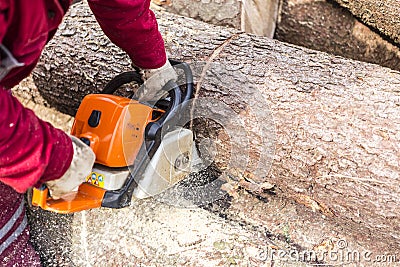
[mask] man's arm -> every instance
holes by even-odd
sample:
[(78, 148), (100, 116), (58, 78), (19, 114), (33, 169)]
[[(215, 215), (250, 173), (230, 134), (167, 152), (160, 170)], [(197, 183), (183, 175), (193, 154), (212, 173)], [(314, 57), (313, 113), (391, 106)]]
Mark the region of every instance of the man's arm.
[(102, 29), (109, 38), (114, 43), (126, 52), (130, 57), (133, 63), (138, 67), (144, 69), (156, 69), (162, 67), (166, 61), (165, 49), (163, 40), (158, 30), (157, 22), (154, 14), (149, 8), (150, 0), (89, 0), (89, 5), (93, 12)]
[(18, 100), (11, 95), (9, 91), (0, 88), (0, 181), (12, 187), (17, 191), (21, 193), (25, 192), (29, 187), (38, 186), (42, 183), (47, 181), (56, 179), (62, 176), (70, 166), (73, 154), (73, 149), (71, 139), (62, 131), (39, 119), (31, 110), (24, 108)]
[[(72, 143), (68, 135), (36, 117), (32, 111), (23, 107), (21, 103), (6, 90), (2, 87), (0, 81), (0, 181), (12, 187), (19, 192), (24, 192), (30, 187), (46, 181), (58, 178), (68, 169), (73, 155), (73, 150)], [(0, 45), (6, 33), (10, 18), (8, 12), (10, 2), (6, 0), (0, 0)]]
[[(47, 20), (47, 10), (45, 5), (35, 6), (38, 10), (30, 9), (29, 3), (15, 1), (0, 0), (0, 44), (4, 43), (0, 57), (0, 66), (3, 70), (4, 81), (0, 79), (0, 182), (5, 183), (21, 193), (25, 192), (29, 187), (36, 186), (46, 183), (51, 193), (53, 198), (58, 198), (72, 191), (80, 185), (91, 171), (95, 158), (93, 151), (80, 140), (69, 136), (65, 133), (38, 118), (31, 110), (24, 108), (20, 102), (14, 97), (10, 93), (5, 87), (16, 83), (26, 75), (21, 75), (7, 84), (7, 77), (13, 73), (5, 74), (13, 66), (19, 68), (14, 71), (24, 71), (28, 74), (37, 60), (45, 44), (41, 38), (37, 43), (31, 44), (30, 50), (24, 50), (24, 44), (19, 37), (37, 36), (47, 38), (40, 29), (49, 31), (53, 30)], [(32, 25), (29, 19), (22, 19), (36, 17), (38, 25)], [(32, 12), (25, 15), (22, 10)], [(14, 58), (13, 51), (19, 56)], [(8, 13), (9, 9), (16, 12)], [(18, 64), (19, 59), (24, 64)], [(29, 61), (26, 55), (30, 55)], [(21, 7), (22, 3), (26, 6)]]

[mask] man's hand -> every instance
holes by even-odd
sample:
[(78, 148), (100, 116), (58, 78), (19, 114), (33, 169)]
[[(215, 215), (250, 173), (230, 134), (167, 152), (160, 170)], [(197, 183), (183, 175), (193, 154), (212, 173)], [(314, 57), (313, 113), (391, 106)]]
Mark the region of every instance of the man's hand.
[(144, 85), (141, 86), (136, 93), (136, 96), (140, 102), (152, 102), (152, 103), (156, 102), (160, 99), (164, 98), (168, 93), (162, 89), (167, 82), (171, 80), (176, 81), (178, 77), (174, 69), (171, 65), (167, 59), (165, 64), (161, 67), (156, 69), (145, 69), (141, 71), (142, 77), (144, 81)]
[(70, 166), (64, 175), (59, 179), (46, 182), (48, 188), (53, 199), (58, 199), (67, 194), (74, 191), (78, 188), (80, 184), (84, 182), (86, 178), (90, 173), (92, 169), (95, 159), (95, 155), (91, 148), (85, 144), (75, 136), (71, 136), (74, 151), (73, 158)]

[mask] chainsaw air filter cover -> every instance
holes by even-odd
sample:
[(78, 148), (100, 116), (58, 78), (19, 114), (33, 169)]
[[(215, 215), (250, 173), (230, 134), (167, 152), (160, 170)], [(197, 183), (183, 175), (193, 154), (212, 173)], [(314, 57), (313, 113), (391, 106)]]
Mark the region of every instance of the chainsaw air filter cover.
[(161, 114), (161, 111), (142, 104), (135, 100), (113, 95), (105, 94), (90, 94), (84, 98), (77, 112), (76, 117), (71, 132), (71, 134), (77, 137), (90, 146), (96, 155), (96, 163), (111, 167), (124, 167), (133, 164), (137, 154), (144, 140), (144, 135), (145, 129), (148, 123), (156, 120), (152, 112), (157, 111), (155, 114)]

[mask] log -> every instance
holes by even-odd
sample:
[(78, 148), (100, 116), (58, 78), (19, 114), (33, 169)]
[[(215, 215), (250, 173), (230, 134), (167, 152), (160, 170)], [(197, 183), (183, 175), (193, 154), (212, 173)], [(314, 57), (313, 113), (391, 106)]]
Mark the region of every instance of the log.
[(275, 26), (280, 4), (280, 0), (259, 1), (257, 0), (250, 1), (228, 0), (213, 0), (209, 1), (199, 0), (175, 0), (171, 1), (159, 0), (153, 0), (152, 2), (157, 5), (156, 9), (161, 9), (173, 13), (185, 16), (209, 23), (216, 25), (234, 27), (232, 28), (240, 29), (246, 32), (268, 37), (272, 38), (274, 36)]
[(282, 7), (275, 34), (275, 38), (281, 41), (290, 43), (348, 58), (377, 64), (397, 70), (400, 70), (400, 49), (383, 38), (378, 34), (362, 23), (348, 10), (331, 1), (326, 1), (314, 0), (310, 1), (294, 0), (283, 0)]
[(334, 0), (342, 6), (348, 9), (353, 15), (359, 19), (364, 23), (377, 31), (382, 35), (385, 36), (392, 42), (398, 46), (400, 45), (400, 33), (399, 29), (400, 25), (400, 20), (399, 15), (400, 9), (400, 5), (399, 1), (393, 0), (382, 1), (366, 0)]
[(398, 70), (400, 69), (400, 48), (384, 38), (380, 34), (361, 22), (346, 8), (331, 0), (312, 0), (252, 1), (240, 1), (236, 0), (222, 1), (175, 0), (171, 1), (153, 1), (155, 8), (185, 16), (216, 25), (228, 26), (251, 33), (277, 39), (281, 41), (353, 59), (376, 64)]
[[(169, 55), (174, 58), (192, 63), (196, 78), (198, 97), (193, 114), (203, 118), (195, 128), (200, 147), (204, 146), (203, 137), (213, 141), (214, 154), (212, 159), (222, 174), (220, 179), (231, 184), (231, 188), (242, 187), (261, 197), (265, 196), (265, 191), (273, 184), (278, 195), (295, 201), (331, 220), (351, 226), (345, 230), (373, 240), (378, 239), (392, 247), (398, 247), (400, 214), (397, 204), (400, 192), (399, 181), (399, 99), (400, 73), (380, 66), (355, 61), (224, 28), (211, 25), (165, 13), (157, 13)], [(73, 115), (81, 99), (86, 93), (98, 92), (111, 77), (131, 67), (127, 56), (108, 41), (101, 31), (86, 5), (78, 3), (70, 11), (61, 28), (44, 52), (40, 63), (34, 72), (35, 82), (44, 98), (52, 105), (69, 114)], [(93, 221), (100, 220), (94, 210), (90, 216)]]
[(268, 37), (273, 38), (276, 26), (276, 21), (278, 16), (280, 4), (281, 0), (271, 0), (267, 1), (259, 0), (255, 0), (251, 1), (242, 1), (241, 24), (241, 29), (246, 32)]
[[(392, 263), (398, 246), (379, 236), (371, 234), (367, 228), (360, 228), (357, 222), (344, 223), (334, 218), (328, 218), (277, 194), (257, 198), (251, 193), (239, 188), (234, 199), (226, 194), (221, 199), (201, 208), (192, 207), (186, 209), (153, 199), (142, 201), (136, 201), (129, 207), (119, 210), (98, 209), (66, 216), (42, 211), (38, 209), (28, 209), (28, 216), (30, 220), (31, 241), (41, 255), (43, 266), (128, 266), (133, 264), (143, 266), (153, 266), (157, 264), (164, 266), (190, 265), (195, 266), (208, 266), (236, 264), (240, 266), (252, 265), (287, 264), (288, 258), (271, 257), (272, 252), (287, 251), (301, 255), (309, 255), (314, 252), (319, 260), (291, 257), (290, 266), (304, 266), (304, 262), (311, 264), (332, 264), (358, 262), (354, 266), (364, 263), (368, 264), (373, 255), (380, 255), (385, 252), (386, 262)], [(19, 99), (43, 119), (66, 131), (70, 130), (72, 118), (24, 98)], [(360, 261), (353, 256), (343, 260), (338, 260), (338, 255), (346, 252), (359, 253)], [(34, 89), (29, 79), (16, 89)], [(343, 243), (347, 245), (347, 249), (343, 249)], [(328, 252), (333, 252), (330, 258)]]

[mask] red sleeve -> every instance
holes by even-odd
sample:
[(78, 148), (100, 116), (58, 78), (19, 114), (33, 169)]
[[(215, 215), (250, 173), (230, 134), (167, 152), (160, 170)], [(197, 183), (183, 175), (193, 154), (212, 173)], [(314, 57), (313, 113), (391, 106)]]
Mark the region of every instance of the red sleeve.
[(12, 187), (17, 191), (21, 193), (26, 191), (29, 187), (38, 186), (43, 182), (56, 179), (62, 176), (68, 168), (71, 162), (73, 154), (73, 150), (72, 143), (68, 135), (36, 117), (32, 111), (23, 107), (20, 102), (7, 91), (0, 87), (0, 181)]
[(7, 0), (0, 0), (0, 40), (3, 40), (4, 36), (6, 32), (7, 25), (8, 23), (6, 18), (7, 16), (7, 11), (9, 7), (9, 1)]
[(158, 68), (165, 64), (166, 58), (164, 43), (158, 28), (157, 22), (154, 14), (149, 8), (150, 4), (150, 0), (89, 0), (89, 5), (101, 27), (110, 40), (126, 52), (127, 52), (134, 64), (138, 67), (146, 69)]

